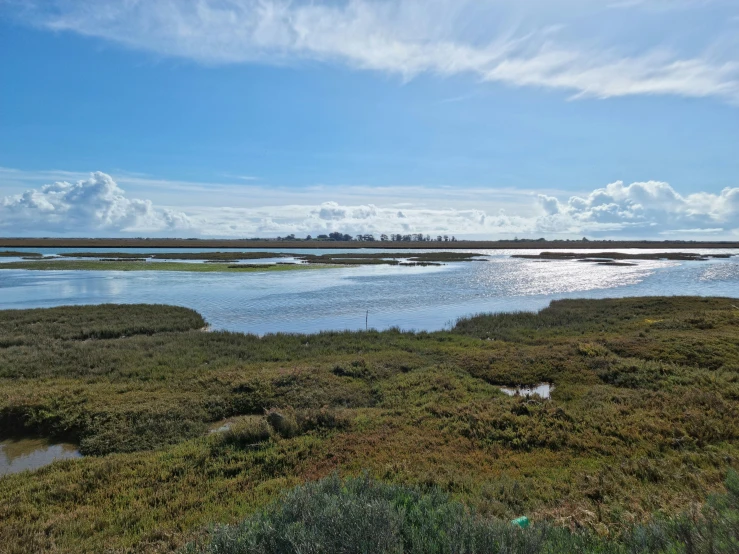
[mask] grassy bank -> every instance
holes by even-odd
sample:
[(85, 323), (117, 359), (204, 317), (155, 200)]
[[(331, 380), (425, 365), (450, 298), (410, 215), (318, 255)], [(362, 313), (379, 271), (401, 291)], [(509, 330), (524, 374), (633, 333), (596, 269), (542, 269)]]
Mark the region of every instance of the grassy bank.
[[(203, 333), (203, 320), (188, 309), (143, 306), (107, 306), (0, 312), (0, 429), (7, 435), (40, 434), (75, 441), (87, 458), (61, 462), (32, 473), (0, 478), (0, 543), (10, 552), (168, 551), (195, 539), (209, 545), (211, 524), (235, 524), (273, 502), (284, 490), (331, 475), (367, 475), (382, 482), (423, 491), (435, 487), (485, 520), (529, 516), (535, 524), (591, 533), (620, 546), (636, 524), (676, 516), (723, 490), (728, 471), (739, 466), (739, 318), (735, 299), (689, 298), (640, 298), (636, 299), (555, 302), (543, 312), (473, 317), (459, 322), (450, 332), (422, 333), (391, 331), (255, 336), (224, 332)], [(505, 396), (498, 387), (541, 383), (554, 383), (552, 398)], [(207, 428), (228, 417), (233, 423), (229, 432), (208, 434)]]
[(556, 252), (543, 252), (531, 255), (527, 254), (521, 254), (510, 256), (514, 258), (545, 260), (570, 260), (587, 261), (610, 260), (666, 260), (689, 261), (705, 261), (716, 258), (731, 258), (732, 254), (701, 254), (681, 252), (637, 253), (609, 252), (589, 252), (583, 253), (554, 251)]
[(304, 255), (298, 256), (308, 263), (315, 264), (362, 265), (384, 264), (389, 265), (419, 265), (423, 266), (434, 265), (441, 265), (448, 262), (465, 262), (474, 261), (486, 256), (482, 254), (442, 251), (444, 252), (393, 252), (371, 253), (335, 253), (319, 255)]
[(287, 257), (289, 255), (280, 253), (268, 252), (195, 252), (173, 253), (137, 253), (115, 252), (84, 252), (64, 253), (60, 254), (61, 257), (76, 258), (92, 258), (125, 259), (143, 259), (168, 260), (192, 260), (215, 261), (232, 261)]
[[(371, 254), (347, 254), (301, 255), (295, 256), (306, 262), (301, 264), (289, 263), (259, 264), (227, 264), (236, 261), (285, 257), (284, 254), (269, 252), (224, 252), (147, 254), (111, 252), (106, 252), (62, 254), (63, 258), (82, 258), (80, 259), (39, 259), (0, 263), (0, 269), (107, 271), (156, 271), (223, 272), (285, 271), (345, 266), (373, 265), (418, 266), (443, 265), (444, 262), (472, 261), (481, 255), (455, 252), (393, 253)], [(176, 260), (203, 260), (203, 263), (189, 263)], [(148, 263), (149, 259), (158, 261)]]
[(5, 257), (40, 257), (41, 255), (37, 253), (31, 252), (9, 251), (0, 251), (0, 258)]

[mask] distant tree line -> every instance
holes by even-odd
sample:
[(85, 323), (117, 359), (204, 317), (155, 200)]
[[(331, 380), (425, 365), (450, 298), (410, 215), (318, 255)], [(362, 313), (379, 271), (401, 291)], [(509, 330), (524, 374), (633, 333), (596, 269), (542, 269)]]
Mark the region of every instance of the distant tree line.
[[(454, 236), (446, 235), (437, 235), (434, 237), (428, 234), (419, 233), (403, 234), (380, 234), (378, 239), (374, 234), (358, 234), (354, 236), (339, 232), (332, 232), (328, 234), (320, 234), (316, 236), (308, 235), (304, 238), (299, 238), (292, 234), (283, 237), (279, 236), (275, 239), (263, 238), (253, 238), (248, 240), (309, 241), (338, 241), (347, 242), (351, 241), (368, 242), (455, 242), (459, 240)], [(504, 239), (496, 241), (498, 242), (589, 242), (588, 238), (584, 237), (580, 239), (554, 239), (550, 241), (543, 237), (535, 239), (514, 237), (514, 239)], [(600, 239), (601, 242), (614, 242), (607, 239)], [(633, 242), (650, 242), (648, 241), (630, 241)]]
[(346, 242), (350, 241), (371, 242), (379, 241), (382, 242), (429, 242), (433, 241), (442, 242), (457, 242), (456, 236), (438, 235), (433, 239), (429, 234), (418, 233), (406, 234), (381, 234), (378, 239), (372, 234), (358, 234), (353, 237), (349, 234), (344, 234), (340, 232), (334, 232), (327, 234), (320, 234), (315, 237), (308, 235), (303, 239), (297, 238), (293, 233), (284, 237), (277, 237), (276, 240), (285, 240), (289, 241), (302, 240), (310, 241), (314, 240), (323, 241), (342, 241)]

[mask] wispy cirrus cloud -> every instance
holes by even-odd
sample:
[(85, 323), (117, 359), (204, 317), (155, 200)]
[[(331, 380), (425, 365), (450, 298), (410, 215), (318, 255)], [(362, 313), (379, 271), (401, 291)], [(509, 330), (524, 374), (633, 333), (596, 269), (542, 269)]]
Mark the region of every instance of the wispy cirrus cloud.
[[(643, 94), (668, 94), (692, 97), (717, 97), (739, 103), (739, 57), (729, 20), (739, 9), (721, 0), (629, 0), (369, 0), (125, 0), (46, 0), (42, 2), (5, 0), (17, 17), (38, 27), (96, 37), (134, 48), (209, 64), (248, 63), (293, 64), (308, 60), (343, 64), (356, 69), (388, 72), (409, 79), (424, 72), (440, 75), (471, 74), (484, 81), (569, 91), (575, 97), (609, 97)], [(692, 15), (714, 21), (710, 32), (689, 41), (681, 39), (692, 27)]]

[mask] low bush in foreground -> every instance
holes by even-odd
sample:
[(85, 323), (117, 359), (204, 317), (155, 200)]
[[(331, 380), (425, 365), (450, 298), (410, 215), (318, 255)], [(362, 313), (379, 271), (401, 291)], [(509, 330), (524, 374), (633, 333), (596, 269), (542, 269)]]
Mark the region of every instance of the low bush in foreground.
[(727, 479), (727, 494), (712, 497), (702, 511), (671, 519), (657, 520), (648, 525), (634, 527), (620, 537), (608, 538), (589, 532), (578, 533), (544, 523), (524, 529), (503, 520), (482, 518), (437, 489), (424, 492), (405, 486), (387, 484), (364, 477), (342, 480), (336, 475), (300, 486), (238, 525), (218, 527), (208, 544), (189, 544), (185, 553), (232, 554), (431, 554), (456, 554), (609, 553), (618, 554), (652, 552), (698, 554), (739, 552), (739, 475), (731, 470)]

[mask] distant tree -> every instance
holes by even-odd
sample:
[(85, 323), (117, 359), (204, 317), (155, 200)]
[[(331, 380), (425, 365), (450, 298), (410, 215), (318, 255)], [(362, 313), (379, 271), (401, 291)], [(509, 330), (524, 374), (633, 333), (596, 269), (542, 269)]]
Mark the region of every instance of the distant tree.
[(443, 238), (441, 235), (439, 235), (436, 237), (436, 241), (438, 242), (442, 242)]
[(448, 243), (449, 239), (448, 235), (444, 235), (443, 237), (443, 241)]
[(324, 234), (321, 234), (317, 236), (317, 239), (322, 240), (326, 240), (330, 238), (328, 235)]
[(312, 240), (312, 236), (309, 234), (307, 235), (305, 240), (308, 241)]
[(380, 236), (380, 240), (383, 241), (388, 241), (389, 239), (387, 234), (381, 234)]

